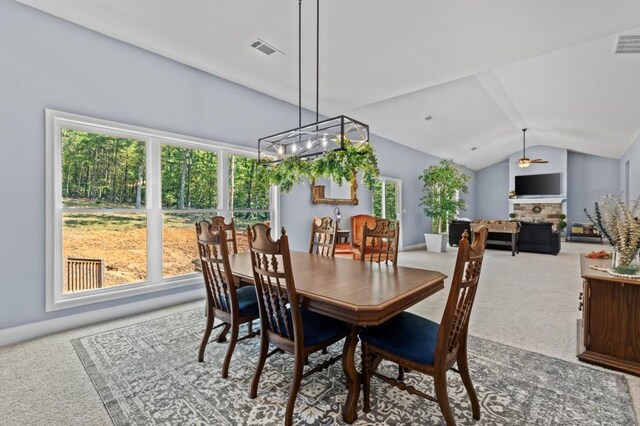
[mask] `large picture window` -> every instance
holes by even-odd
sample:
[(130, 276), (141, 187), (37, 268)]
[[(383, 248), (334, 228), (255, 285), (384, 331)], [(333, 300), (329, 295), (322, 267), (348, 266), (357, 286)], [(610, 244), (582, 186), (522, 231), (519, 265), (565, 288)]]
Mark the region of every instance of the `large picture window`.
[(198, 256), (194, 228), (196, 221), (220, 215), (236, 222), (239, 250), (247, 251), (246, 227), (254, 222), (269, 222), (277, 226), (276, 189), (270, 188), (260, 180), (262, 169), (257, 165), (254, 152), (225, 144), (133, 126), (47, 110), (47, 203), (49, 211), (47, 223), (47, 311), (197, 283), (202, 279), (194, 271), (193, 260)]

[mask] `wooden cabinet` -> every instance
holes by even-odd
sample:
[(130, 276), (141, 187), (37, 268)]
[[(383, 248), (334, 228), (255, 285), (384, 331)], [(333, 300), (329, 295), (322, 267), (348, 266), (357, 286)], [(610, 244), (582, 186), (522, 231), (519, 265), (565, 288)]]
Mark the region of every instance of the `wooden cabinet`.
[(584, 282), (579, 307), (582, 311), (582, 331), (578, 337), (583, 339), (579, 344), (578, 358), (583, 361), (611, 368), (636, 375), (640, 375), (640, 280), (623, 279), (612, 276), (605, 272), (589, 269), (590, 264), (605, 267), (610, 266), (610, 260), (599, 260), (587, 258), (581, 255), (581, 272)]

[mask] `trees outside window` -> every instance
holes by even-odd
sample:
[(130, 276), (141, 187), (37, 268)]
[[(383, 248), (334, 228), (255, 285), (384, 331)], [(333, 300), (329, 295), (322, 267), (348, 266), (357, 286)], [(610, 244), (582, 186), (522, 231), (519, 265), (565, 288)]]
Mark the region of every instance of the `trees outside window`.
[(133, 126), (53, 111), (47, 111), (47, 204), (50, 211), (47, 224), (47, 280), (47, 310), (53, 310), (199, 282), (200, 276), (195, 274), (193, 261), (197, 256), (194, 222), (220, 215), (234, 219), (238, 230), (246, 235), (246, 226), (256, 222), (277, 222), (277, 212), (273, 209), (276, 190), (269, 187), (262, 175), (263, 170), (252, 157), (255, 152), (224, 144)]

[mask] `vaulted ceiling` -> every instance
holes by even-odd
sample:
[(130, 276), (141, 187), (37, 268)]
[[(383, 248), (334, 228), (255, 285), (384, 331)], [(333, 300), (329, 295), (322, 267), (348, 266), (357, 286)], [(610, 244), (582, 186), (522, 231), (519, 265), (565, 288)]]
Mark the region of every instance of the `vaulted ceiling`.
[[(521, 127), (528, 127), (527, 142), (565, 148), (618, 159), (640, 132), (640, 55), (613, 55), (618, 34), (640, 33), (640, 0), (563, 0), (486, 0), (481, 2), (458, 0), (323, 0), (320, 6), (320, 113), (327, 116), (346, 114), (369, 124), (373, 133), (442, 158), (451, 158), (476, 170), (495, 163), (521, 148)], [(18, 0), (26, 4), (94, 30), (297, 105), (297, 24), (298, 2), (294, 0)], [(315, 1), (303, 0), (303, 106), (315, 110)], [(267, 56), (249, 46), (258, 37), (284, 52)], [(297, 117), (292, 116), (292, 126), (297, 125)]]

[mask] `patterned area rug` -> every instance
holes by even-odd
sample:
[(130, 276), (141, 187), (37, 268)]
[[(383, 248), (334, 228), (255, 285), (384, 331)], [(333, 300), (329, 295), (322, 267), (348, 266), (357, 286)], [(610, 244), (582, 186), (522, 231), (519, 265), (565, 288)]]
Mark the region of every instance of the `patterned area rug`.
[[(258, 352), (258, 338), (241, 341), (236, 347), (227, 381), (220, 378), (221, 364), (228, 344), (209, 342), (204, 363), (197, 363), (197, 351), (204, 325), (202, 310), (198, 309), (73, 340), (73, 344), (107, 409), (115, 425), (280, 425), (282, 421), (292, 375), (293, 357), (287, 354), (276, 354), (267, 360), (256, 400), (249, 399), (248, 391)], [(623, 375), (605, 372), (477, 338), (470, 338), (470, 365), (472, 377), (481, 403), (482, 419), (476, 423), (471, 417), (470, 405), (462, 383), (457, 374), (449, 374), (450, 399), (454, 416), (459, 425), (633, 425), (635, 420), (627, 382)], [(339, 413), (347, 392), (340, 362), (303, 380), (294, 415), (294, 424), (321, 425), (344, 424)], [(444, 423), (437, 405), (389, 386), (374, 378), (372, 382), (372, 412), (362, 413), (360, 399), (358, 425), (435, 425)], [(406, 377), (409, 383), (432, 394), (432, 379), (410, 372)], [(390, 376), (398, 371), (390, 363), (380, 366)], [(310, 367), (327, 356), (318, 353), (310, 359)], [(329, 348), (332, 354), (341, 353), (341, 342)]]

